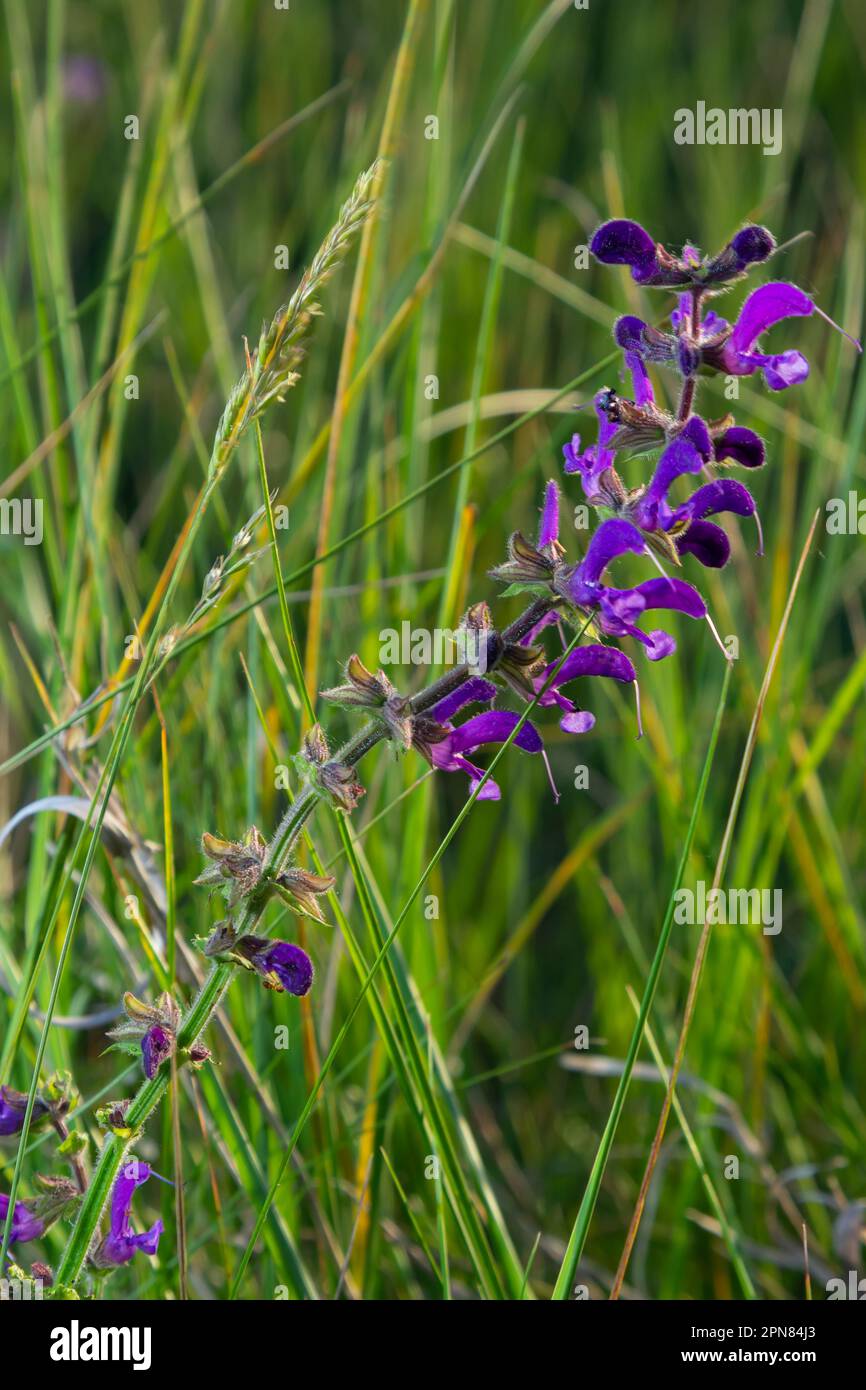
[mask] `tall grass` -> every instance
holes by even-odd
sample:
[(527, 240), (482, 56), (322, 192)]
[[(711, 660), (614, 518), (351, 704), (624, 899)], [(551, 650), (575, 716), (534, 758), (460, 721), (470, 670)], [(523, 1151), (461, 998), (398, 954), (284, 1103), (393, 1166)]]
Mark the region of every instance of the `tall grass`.
[[(707, 7), (485, 1), (256, 6), (4, 2), (0, 409), (7, 459), (0, 496), (44, 499), (44, 543), (2, 535), (0, 826), (21, 815), (0, 844), (0, 1082), (30, 1093), (54, 1070), (71, 1070), (81, 1097), (66, 1124), (88, 1136), (89, 1212), (96, 1219), (127, 1151), (177, 1182), (137, 1192), (137, 1228), (165, 1221), (158, 1257), (121, 1267), (102, 1288), (112, 1298), (513, 1298), (612, 1292), (656, 1298), (802, 1297), (804, 1225), (814, 1286), (858, 1264), (854, 1214), (864, 1142), (863, 770), (866, 739), (862, 536), (827, 533), (824, 503), (862, 487), (866, 390), (861, 361), (815, 320), (775, 330), (813, 363), (806, 386), (775, 396), (747, 379), (735, 404), (708, 381), (701, 408), (761, 431), (769, 463), (755, 483), (767, 554), (732, 526), (732, 564), (704, 587), (718, 628), (740, 640), (717, 725), (724, 664), (701, 624), (677, 624), (678, 655), (640, 670), (646, 739), (635, 743), (626, 700), (597, 698), (598, 725), (578, 742), (544, 725), (561, 799), (555, 806), (537, 761), (506, 753), (496, 763), (503, 801), (465, 805), (463, 784), (379, 747), (362, 764), (367, 797), (350, 819), (321, 810), (303, 826), (299, 862), (337, 878), (322, 922), (302, 923), (317, 981), (301, 1003), (219, 965), (211, 978), (190, 940), (209, 935), (220, 909), (198, 886), (200, 834), (302, 824), (279, 776), (316, 716), (337, 745), (358, 729), (317, 699), (352, 650), (375, 669), (385, 628), (452, 626), (469, 602), (487, 598), (510, 530), (533, 531), (540, 492), (599, 385), (619, 386), (608, 328), (619, 311), (656, 318), (669, 304), (609, 270), (575, 268), (575, 252), (605, 215), (635, 216), (662, 240), (714, 249), (746, 218), (764, 221), (787, 246), (773, 267), (856, 333), (863, 295), (862, 106), (866, 37), (857, 6), (836, 0)], [(298, 304), (298, 286), (363, 168), (377, 208), (331, 278), (293, 390), (258, 416), (249, 405), (263, 360), (275, 304)], [(139, 1068), (106, 1047), (104, 1019), (127, 988), (148, 999), (170, 987), (186, 1011), (185, 1042), (220, 1000), (205, 1037), (219, 1065), (141, 1080)], [(783, 931), (717, 925), (693, 975), (700, 931), (670, 921), (671, 884), (714, 879), (783, 892)], [(675, 146), (672, 113), (697, 102), (784, 109), (784, 148)], [(23, 1144), (0, 1139), (0, 1191), (31, 1199), (36, 1174), (61, 1170), (54, 1133), (32, 1125)], [(208, 571), (260, 507), (252, 562), (224, 578), (217, 603), (189, 628)], [(72, 1277), (84, 1267), (89, 1221), (12, 1251)], [(141, 1136), (105, 1139), (94, 1110), (137, 1091)], [(262, 919), (267, 934), (297, 939), (296, 917), (273, 901)], [(443, 672), (407, 668), (397, 683), (412, 695)], [(669, 1067), (680, 1074), (666, 1129), (659, 1128)], [(575, 762), (588, 765), (589, 789), (575, 789)]]

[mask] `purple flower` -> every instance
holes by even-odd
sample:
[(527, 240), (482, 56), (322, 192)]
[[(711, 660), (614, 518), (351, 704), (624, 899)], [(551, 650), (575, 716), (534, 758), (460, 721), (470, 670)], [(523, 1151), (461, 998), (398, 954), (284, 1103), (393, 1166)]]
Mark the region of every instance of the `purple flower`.
[[(8, 1086), (0, 1086), (0, 1136), (10, 1136), (20, 1132), (23, 1127), (28, 1097)], [(38, 1096), (34, 1102), (32, 1117), (34, 1122), (48, 1112), (48, 1107)]]
[(754, 351), (758, 340), (764, 332), (786, 318), (811, 315), (815, 307), (810, 297), (794, 285), (772, 281), (752, 292), (745, 301), (733, 329), (722, 345), (708, 355), (711, 363), (730, 375), (750, 375), (760, 369), (768, 386), (775, 391), (803, 382), (809, 376), (809, 365), (804, 355), (795, 349), (778, 354), (765, 354)]
[[(702, 354), (705, 363), (730, 375), (751, 375), (759, 369), (771, 390), (781, 390), (804, 381), (809, 376), (809, 363), (797, 349), (777, 354), (766, 354), (755, 351), (759, 338), (777, 323), (791, 317), (809, 316), (815, 311), (862, 351), (859, 341), (848, 334), (823, 312), (810, 297), (796, 286), (783, 282), (770, 282), (753, 291), (745, 300), (732, 330), (728, 333), (726, 323), (722, 331), (728, 334), (719, 341), (705, 343)], [(708, 337), (705, 324), (703, 338)]]
[(263, 977), (266, 987), (279, 992), (287, 992), (299, 997), (307, 994), (312, 986), (314, 971), (310, 957), (302, 948), (291, 943), (282, 941), (273, 941), (251, 934), (239, 936), (233, 946), (232, 954), (240, 959)]
[[(511, 711), (489, 709), (472, 717), (459, 726), (445, 725), (447, 733), (445, 738), (431, 746), (431, 758), (434, 767), (447, 772), (463, 771), (470, 779), (470, 795), (484, 776), (483, 770), (472, 763), (466, 755), (485, 745), (507, 741), (519, 721), (519, 716)], [(543, 752), (543, 744), (539, 733), (531, 723), (525, 722), (513, 740), (514, 746), (530, 753)], [(479, 792), (478, 800), (499, 800), (502, 792), (497, 784), (489, 778)], [(433, 717), (439, 721), (443, 719), (443, 701), (432, 710)], [(449, 697), (451, 712), (455, 712), (455, 700), (462, 690)], [(461, 705), (476, 697), (470, 695)]]
[(175, 1035), (173, 1030), (168, 1029), (157, 1023), (151, 1026), (141, 1039), (141, 1046), (145, 1076), (149, 1080), (154, 1077), (160, 1065), (170, 1057), (175, 1049)]
[(546, 546), (554, 545), (558, 542), (559, 528), (559, 489), (555, 479), (547, 482), (538, 536), (537, 547), (540, 551)]
[(271, 944), (259, 955), (254, 963), (257, 971), (263, 975), (276, 977), (282, 990), (299, 997), (307, 994), (312, 986), (314, 972), (311, 959), (301, 947), (284, 941), (278, 941)]
[[(682, 505), (672, 508), (667, 497), (668, 491), (677, 476), (700, 471), (702, 459), (684, 433), (670, 443), (661, 455), (653, 477), (631, 511), (637, 526), (648, 532), (673, 532), (678, 553), (692, 553), (705, 567), (722, 568), (729, 557), (729, 541), (721, 527), (704, 520), (707, 516), (727, 511), (743, 516), (755, 515), (759, 538), (759, 554), (763, 549), (760, 524), (754, 500), (743, 485), (731, 479), (719, 479), (700, 488)], [(689, 424), (704, 424), (695, 415)], [(689, 524), (685, 531), (680, 530), (684, 522)]]
[[(43, 1235), (46, 1228), (45, 1223), (33, 1214), (23, 1202), (16, 1202), (11, 1227), (10, 1242), (23, 1242), (38, 1239)], [(8, 1215), (9, 1207), (9, 1196), (0, 1193), (0, 1229), (4, 1226)]]
[[(667, 493), (676, 478), (687, 472), (696, 473), (701, 470), (703, 461), (701, 455), (688, 438), (679, 437), (670, 442), (663, 451), (650, 481), (634, 509), (634, 518), (639, 528), (649, 531), (668, 529), (664, 522), (670, 517), (670, 509), (667, 502)], [(695, 422), (700, 417), (692, 417)]]
[(682, 553), (693, 553), (705, 566), (720, 568), (727, 562), (730, 544), (721, 528), (704, 520), (706, 516), (727, 512), (743, 516), (754, 516), (758, 532), (758, 555), (763, 554), (763, 540), (760, 520), (754, 500), (746, 487), (733, 479), (725, 478), (715, 480), (698, 489), (684, 504), (673, 511), (667, 528), (687, 519), (690, 523), (686, 532), (677, 538), (677, 548)]
[[(640, 707), (636, 671), (630, 659), (617, 648), (600, 644), (589, 644), (571, 651), (561, 665), (551, 685), (537, 701), (540, 706), (558, 706), (564, 713), (559, 722), (563, 731), (575, 734), (587, 732), (594, 727), (595, 717), (588, 711), (579, 709), (570, 698), (562, 694), (562, 687), (574, 680), (584, 676), (601, 676), (634, 685), (638, 712), (638, 727), (641, 734)], [(535, 679), (536, 690), (541, 692), (558, 664), (554, 660)]]
[(646, 633), (635, 624), (644, 611), (663, 609), (682, 612), (695, 619), (707, 617), (707, 610), (701, 597), (691, 585), (674, 578), (651, 579), (629, 589), (616, 589), (601, 583), (601, 576), (615, 558), (628, 552), (640, 554), (647, 548), (639, 529), (627, 521), (617, 518), (604, 521), (593, 536), (583, 561), (566, 574), (565, 585), (567, 595), (577, 607), (597, 611), (601, 630), (613, 636), (631, 636), (644, 645), (651, 660), (660, 660), (676, 649), (675, 639), (660, 629)]
[(132, 1200), (136, 1189), (150, 1178), (152, 1170), (148, 1164), (133, 1159), (125, 1163), (113, 1186), (110, 1203), (110, 1227), (108, 1236), (103, 1240), (94, 1257), (95, 1263), (103, 1267), (116, 1266), (128, 1263), (137, 1251), (153, 1257), (157, 1252), (159, 1240), (164, 1228), (161, 1220), (157, 1220), (149, 1230), (141, 1234), (133, 1234), (130, 1219)]
[(566, 474), (579, 473), (586, 496), (590, 500), (597, 499), (601, 492), (599, 482), (606, 471), (612, 467), (616, 455), (609, 445), (617, 431), (618, 425), (608, 417), (607, 408), (610, 392), (602, 389), (595, 396), (594, 405), (598, 421), (598, 433), (597, 442), (588, 446), (586, 450), (580, 452), (580, 435), (574, 434), (570, 442), (562, 447), (565, 460), (564, 470)]
[(756, 225), (741, 228), (717, 256), (703, 259), (697, 248), (687, 242), (680, 257), (672, 255), (637, 223), (626, 219), (615, 219), (602, 224), (595, 233), (590, 244), (591, 253), (602, 263), (628, 265), (634, 280), (641, 285), (672, 288), (679, 286), (692, 285), (698, 288), (722, 284), (739, 277), (753, 265), (767, 259), (775, 249), (775, 241), (767, 229)]

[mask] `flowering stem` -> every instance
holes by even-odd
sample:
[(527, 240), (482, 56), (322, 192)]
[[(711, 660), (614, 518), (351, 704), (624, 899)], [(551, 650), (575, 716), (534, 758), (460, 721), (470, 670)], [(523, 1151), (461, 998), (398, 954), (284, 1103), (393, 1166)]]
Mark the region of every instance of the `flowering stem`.
[[(124, 1126), (132, 1132), (128, 1138), (111, 1132), (105, 1140), (55, 1277), (57, 1285), (73, 1285), (80, 1276), (116, 1178), (143, 1125), (162, 1100), (170, 1080), (170, 1067), (164, 1063), (153, 1078), (142, 1083), (126, 1114)], [(179, 1056), (195, 1042), (212, 1019), (238, 967), (233, 962), (215, 962), (183, 1019), (176, 1039)], [(297, 839), (319, 800), (319, 793), (311, 787), (305, 787), (290, 805), (268, 847), (264, 870), (268, 876), (279, 873), (286, 863)], [(411, 707), (414, 713), (425, 712), (472, 677), (472, 670), (464, 663), (450, 670), (412, 698)], [(385, 726), (377, 723), (368, 725), (347, 741), (334, 756), (338, 761), (354, 764), (387, 736)], [(526, 635), (545, 614), (557, 606), (557, 600), (552, 596), (536, 600), (501, 634), (506, 641), (516, 642)], [(254, 894), (239, 914), (234, 925), (239, 936), (252, 930), (263, 911), (265, 898)]]

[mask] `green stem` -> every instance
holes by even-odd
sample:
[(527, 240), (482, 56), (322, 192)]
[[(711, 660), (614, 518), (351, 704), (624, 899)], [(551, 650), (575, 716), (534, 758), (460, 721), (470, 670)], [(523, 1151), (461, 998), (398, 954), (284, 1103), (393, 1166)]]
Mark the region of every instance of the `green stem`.
[[(95, 1238), (111, 1189), (137, 1134), (163, 1098), (170, 1080), (170, 1068), (165, 1062), (153, 1079), (143, 1082), (126, 1115), (126, 1123), (132, 1134), (128, 1139), (112, 1133), (106, 1139), (65, 1250), (55, 1274), (56, 1284), (72, 1285), (78, 1279)], [(230, 962), (215, 963), (180, 1025), (177, 1042), (179, 1052), (189, 1048), (207, 1027), (238, 967)], [(318, 802), (318, 793), (306, 787), (289, 807), (275, 833), (268, 850), (266, 871), (276, 873), (284, 866), (303, 827)], [(453, 668), (412, 699), (412, 708), (416, 713), (428, 710), (472, 675), (469, 667), (462, 665)], [(370, 724), (346, 742), (335, 756), (340, 760), (354, 764), (385, 737), (384, 725)], [(556, 602), (552, 597), (536, 600), (502, 634), (506, 640), (519, 641)], [(246, 905), (235, 924), (240, 935), (253, 929), (264, 908), (260, 898)]]

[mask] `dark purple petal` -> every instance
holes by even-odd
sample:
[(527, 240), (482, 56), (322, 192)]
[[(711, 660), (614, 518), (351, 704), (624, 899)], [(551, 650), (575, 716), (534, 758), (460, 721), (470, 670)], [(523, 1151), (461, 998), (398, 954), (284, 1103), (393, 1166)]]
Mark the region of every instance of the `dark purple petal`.
[(296, 996), (305, 996), (309, 991), (313, 981), (313, 965), (305, 950), (289, 942), (277, 941), (259, 954), (254, 961), (255, 968), (262, 974), (275, 974), (284, 990)]
[(173, 1033), (156, 1023), (142, 1037), (141, 1044), (144, 1072), (148, 1080), (153, 1079), (160, 1065), (171, 1056), (174, 1050), (175, 1041)]
[(137, 1251), (151, 1256), (156, 1254), (160, 1236), (163, 1231), (163, 1224), (160, 1219), (145, 1233), (133, 1234), (130, 1221), (131, 1206), (135, 1190), (150, 1178), (152, 1171), (148, 1164), (135, 1160), (129, 1160), (124, 1166), (115, 1182), (112, 1192), (110, 1210), (110, 1231), (99, 1252), (100, 1262), (118, 1265), (127, 1263)]
[(646, 280), (653, 272), (656, 265), (656, 247), (654, 241), (640, 225), (632, 221), (617, 218), (602, 224), (595, 233), (590, 244), (591, 253), (601, 262), (607, 264), (626, 264), (632, 268), (632, 276), (637, 281)]
[(699, 488), (675, 514), (676, 518), (688, 517), (692, 519), (697, 519), (725, 511), (744, 516), (751, 516), (755, 511), (755, 502), (748, 490), (744, 485), (731, 478), (720, 478)]
[[(506, 742), (521, 717), (512, 711), (490, 710), (473, 717), (452, 732), (449, 739), (452, 753), (467, 753), (487, 743)], [(543, 746), (540, 735), (531, 723), (525, 722), (513, 741), (514, 745), (530, 753), (540, 752)]]
[(457, 711), (465, 705), (471, 703), (487, 703), (495, 698), (498, 689), (493, 684), (478, 677), (471, 677), (456, 690), (439, 701), (429, 712), (432, 719), (439, 723), (447, 723)]
[(635, 315), (626, 315), (619, 318), (614, 325), (613, 335), (617, 345), (625, 351), (641, 353), (643, 348), (643, 332), (646, 327), (646, 323)]
[(557, 541), (559, 532), (559, 491), (557, 483), (552, 480), (547, 483), (537, 544), (540, 549)]
[(691, 553), (704, 567), (721, 568), (727, 563), (730, 552), (729, 540), (723, 529), (712, 522), (696, 520), (691, 522), (687, 531), (676, 539), (676, 547), (680, 554)]
[[(10, 1242), (23, 1242), (38, 1239), (45, 1233), (45, 1223), (30, 1212), (24, 1203), (16, 1201), (12, 1222), (10, 1236)], [(4, 1227), (9, 1209), (9, 1199), (7, 1195), (0, 1193), (0, 1228)]]
[[(23, 1127), (28, 1098), (26, 1094), (19, 1092), (8, 1086), (1, 1086), (0, 1091), (0, 1136), (10, 1136), (20, 1132)], [(48, 1108), (38, 1096), (34, 1101), (32, 1119), (34, 1123), (46, 1113)]]
[(765, 460), (765, 446), (760, 437), (753, 431), (745, 427), (733, 426), (724, 431), (713, 443), (714, 456), (717, 461), (731, 459), (743, 466), (753, 468), (761, 467)]
[(740, 268), (766, 260), (775, 249), (776, 243), (769, 230), (756, 224), (749, 224), (738, 231), (732, 239), (730, 245), (739, 264)]
[(734, 327), (728, 347), (735, 354), (751, 353), (760, 336), (777, 323), (789, 317), (810, 315), (815, 307), (813, 301), (799, 287), (783, 282), (771, 282), (753, 291), (744, 302)]
[(701, 456), (704, 462), (708, 462), (712, 455), (712, 443), (708, 428), (702, 418), (696, 415), (692, 415), (678, 437), (691, 443)]
[(701, 366), (701, 353), (698, 347), (687, 342), (683, 339), (679, 339), (677, 343), (677, 364), (680, 374), (685, 377), (695, 376)]

